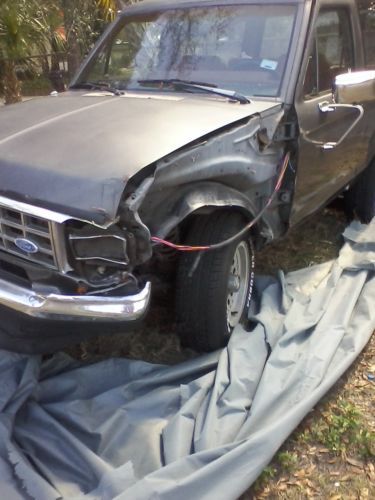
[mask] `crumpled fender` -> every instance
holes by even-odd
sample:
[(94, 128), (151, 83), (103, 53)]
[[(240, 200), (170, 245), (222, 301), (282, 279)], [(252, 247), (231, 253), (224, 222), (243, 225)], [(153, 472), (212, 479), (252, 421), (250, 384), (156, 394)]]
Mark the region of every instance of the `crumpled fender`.
[(187, 185), (177, 190), (170, 196), (162, 201), (153, 211), (153, 215), (152, 220), (146, 222), (154, 235), (162, 238), (166, 236), (187, 217), (198, 210), (204, 208), (232, 207), (241, 211), (250, 219), (256, 214), (256, 208), (248, 198), (243, 194), (234, 189), (216, 182), (202, 182), (191, 185)]

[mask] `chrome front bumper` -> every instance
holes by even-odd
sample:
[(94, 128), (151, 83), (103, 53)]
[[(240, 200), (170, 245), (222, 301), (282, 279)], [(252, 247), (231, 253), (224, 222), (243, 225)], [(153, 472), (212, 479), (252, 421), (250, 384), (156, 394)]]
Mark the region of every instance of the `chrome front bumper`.
[(151, 284), (148, 282), (138, 294), (121, 297), (113, 296), (78, 296), (51, 294), (47, 295), (36, 293), (30, 290), (14, 284), (0, 278), (0, 305), (4, 306), (32, 317), (45, 319), (111, 321), (134, 321), (140, 319), (146, 312), (149, 304), (151, 293)]

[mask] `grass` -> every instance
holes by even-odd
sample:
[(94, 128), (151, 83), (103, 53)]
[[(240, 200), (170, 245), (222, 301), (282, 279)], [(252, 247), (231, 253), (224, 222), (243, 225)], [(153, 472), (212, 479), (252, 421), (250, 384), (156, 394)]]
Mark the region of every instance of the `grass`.
[(290, 272), (316, 264), (319, 264), (336, 258), (343, 243), (342, 234), (347, 224), (347, 220), (340, 206), (327, 209), (306, 221), (299, 226), (291, 230), (286, 237), (273, 243), (267, 247), (257, 255), (256, 267), (257, 273), (275, 274), (280, 268), (285, 272)]
[(296, 453), (294, 453), (287, 451), (281, 451), (277, 454), (276, 459), (277, 461), (283, 471), (291, 472), (294, 471), (298, 463), (298, 458)]
[(311, 441), (317, 441), (334, 453), (342, 455), (352, 451), (365, 459), (375, 457), (375, 448), (374, 435), (370, 430), (366, 428), (367, 423), (365, 418), (361, 411), (350, 401), (339, 396), (336, 404), (331, 404), (327, 410), (322, 412), (321, 417), (316, 420), (311, 427), (311, 429), (306, 437)]

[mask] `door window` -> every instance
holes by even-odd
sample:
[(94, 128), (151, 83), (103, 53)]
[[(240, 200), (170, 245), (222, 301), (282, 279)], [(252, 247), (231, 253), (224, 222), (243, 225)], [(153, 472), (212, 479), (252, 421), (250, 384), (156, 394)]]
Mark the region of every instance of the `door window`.
[(365, 58), (366, 67), (373, 69), (375, 68), (375, 0), (359, 0), (358, 5), (364, 44)]
[(318, 16), (316, 25), (312, 51), (310, 55), (303, 88), (305, 97), (308, 98), (330, 90), (331, 89), (333, 80), (336, 75), (347, 72), (353, 65), (353, 41), (350, 20), (348, 13), (345, 9), (339, 9), (335, 10), (325, 10), (320, 12)]

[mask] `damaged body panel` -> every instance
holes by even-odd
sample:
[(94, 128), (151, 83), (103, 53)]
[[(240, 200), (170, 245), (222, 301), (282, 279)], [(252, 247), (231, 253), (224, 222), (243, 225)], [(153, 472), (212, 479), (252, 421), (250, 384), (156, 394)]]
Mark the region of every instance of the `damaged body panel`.
[[(139, 213), (156, 236), (165, 237), (183, 220), (191, 214), (203, 208), (231, 207), (240, 209), (249, 218), (254, 217), (261, 209), (265, 201), (271, 194), (274, 187), (273, 182), (276, 177), (285, 146), (277, 142), (264, 146), (264, 135), (273, 137), (285, 112), (278, 103), (266, 112), (265, 116), (261, 113), (202, 138), (200, 141), (162, 159), (156, 163), (155, 180)], [(262, 219), (263, 227), (268, 227), (272, 234), (281, 232), (279, 214), (275, 206), (276, 214), (271, 211)]]
[[(366, 102), (343, 102), (344, 96), (360, 94), (341, 90), (336, 74), (347, 73), (344, 84), (357, 85), (355, 79), (366, 64), (357, 8), (351, 0), (287, 1), (254, 1), (224, 2), (179, 0), (175, 2), (144, 1), (125, 10), (101, 38), (65, 93), (0, 109), (0, 314), (10, 318), (0, 330), (0, 347), (20, 350), (19, 339), (32, 341), (26, 349), (40, 352), (82, 337), (82, 329), (102, 333), (115, 327), (124, 331), (146, 315), (151, 296), (151, 284), (175, 287), (177, 329), (183, 344), (203, 352), (225, 346), (235, 325), (245, 322), (254, 282), (254, 250), (283, 235), (290, 227), (349, 187), (352, 209), (366, 222), (374, 213), (374, 163), (374, 109), (371, 90), (375, 76), (370, 70), (360, 75), (360, 86), (366, 90)], [(316, 52), (328, 20), (335, 23), (339, 34), (351, 25), (352, 53), (345, 59), (327, 48), (325, 56), (330, 67), (320, 68)], [(42, 331), (52, 329), (56, 338), (43, 345)], [(361, 154), (356, 156), (355, 145), (361, 144)], [(345, 20), (342, 3), (350, 16)], [(334, 45), (343, 43), (339, 35)]]
[[(200, 99), (181, 96), (175, 100), (147, 95), (141, 98), (130, 95), (93, 97), (88, 93), (68, 93), (57, 98), (37, 99), (1, 111), (2, 124), (0, 131), (0, 194), (4, 196), (58, 211), (67, 210), (70, 215), (104, 225), (116, 218), (119, 204), (128, 180), (143, 168), (153, 164), (160, 159), (196, 140), (221, 128), (271, 107), (273, 103), (265, 102), (244, 106), (211, 101), (202, 103)], [(185, 123), (194, 122), (199, 115), (199, 122), (188, 128)], [(24, 121), (25, 114), (35, 118)]]

